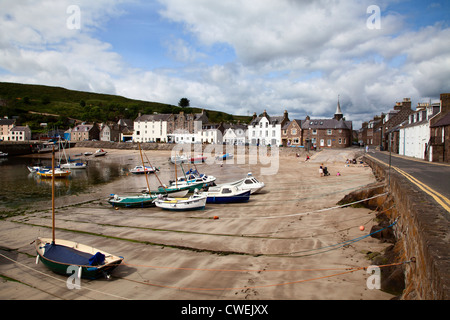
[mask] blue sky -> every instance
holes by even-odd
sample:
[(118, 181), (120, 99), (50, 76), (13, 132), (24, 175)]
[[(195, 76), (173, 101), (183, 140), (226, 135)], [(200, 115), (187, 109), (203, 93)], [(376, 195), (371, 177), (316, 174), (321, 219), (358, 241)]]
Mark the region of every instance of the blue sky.
[[(419, 102), (438, 101), (440, 93), (450, 92), (450, 47), (447, 43), (450, 38), (450, 1), (362, 0), (347, 1), (329, 0), (229, 0), (224, 2), (200, 0), (67, 0), (51, 1), (0, 0), (0, 81), (55, 85), (72, 89), (117, 94), (137, 99), (176, 104), (183, 97), (190, 99), (192, 106), (243, 115), (260, 113), (264, 110), (273, 115), (280, 115), (287, 109), (291, 119), (303, 119), (307, 115), (314, 117), (331, 117), (334, 113), (339, 94), (344, 115), (358, 128), (361, 122), (390, 109), (405, 97), (411, 98), (414, 106)], [(381, 29), (368, 28), (367, 21), (371, 16), (366, 9), (373, 4), (380, 8)], [(66, 11), (72, 4), (79, 8), (80, 28), (68, 28), (68, 20), (74, 16)]]

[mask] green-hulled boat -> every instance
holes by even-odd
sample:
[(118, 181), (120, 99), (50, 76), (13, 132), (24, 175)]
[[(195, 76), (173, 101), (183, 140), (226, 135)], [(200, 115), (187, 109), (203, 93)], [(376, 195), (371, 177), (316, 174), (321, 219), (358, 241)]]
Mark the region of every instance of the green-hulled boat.
[[(116, 256), (90, 246), (67, 240), (55, 239), (55, 188), (54, 184), (55, 178), (55, 174), (52, 177), (52, 238), (38, 238), (34, 241), (37, 254), (36, 264), (40, 261), (51, 270), (59, 274), (67, 275), (71, 275), (76, 271), (79, 278), (95, 279), (103, 275), (109, 278), (111, 272), (122, 262), (123, 257)], [(52, 163), (52, 167), (51, 171), (54, 172), (55, 168), (55, 150), (53, 147)]]

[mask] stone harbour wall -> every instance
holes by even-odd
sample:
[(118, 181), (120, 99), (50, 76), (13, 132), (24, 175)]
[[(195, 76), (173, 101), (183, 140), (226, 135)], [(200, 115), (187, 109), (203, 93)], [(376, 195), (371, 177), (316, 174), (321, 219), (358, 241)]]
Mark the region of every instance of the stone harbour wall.
[(386, 218), (392, 222), (398, 219), (393, 231), (396, 239), (394, 249), (397, 262), (413, 260), (414, 262), (404, 264), (402, 268), (404, 275), (404, 289), (400, 299), (407, 300), (448, 300), (450, 296), (450, 248), (449, 244), (450, 232), (449, 213), (437, 203), (432, 198), (394, 170), (390, 170), (385, 166), (364, 156), (364, 161), (369, 164), (378, 180), (384, 182), (384, 192), (390, 193), (379, 211), (383, 211)]

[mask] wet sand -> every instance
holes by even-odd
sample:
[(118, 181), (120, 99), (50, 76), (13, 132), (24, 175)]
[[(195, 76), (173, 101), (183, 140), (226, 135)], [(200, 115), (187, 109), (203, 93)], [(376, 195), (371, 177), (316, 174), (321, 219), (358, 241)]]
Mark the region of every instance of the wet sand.
[[(217, 183), (229, 182), (244, 177), (248, 171), (266, 184), (262, 193), (253, 195), (247, 204), (208, 205), (204, 211), (170, 212), (155, 208), (116, 210), (105, 201), (112, 192), (120, 195), (136, 193), (146, 187), (145, 177), (131, 174), (81, 195), (56, 199), (56, 237), (81, 242), (124, 257), (124, 262), (114, 271), (111, 279), (81, 280), (81, 290), (69, 290), (66, 285), (67, 277), (53, 274), (42, 264), (35, 265), (35, 248), (30, 243), (37, 237), (51, 237), (51, 203), (36, 204), (36, 211), (0, 221), (0, 253), (18, 262), (16, 264), (0, 256), (0, 299), (67, 299), (236, 300), (323, 300), (327, 299), (364, 300), (386, 300), (394, 297), (390, 294), (367, 288), (366, 281), (369, 276), (365, 271), (352, 269), (371, 265), (364, 252), (380, 252), (389, 245), (369, 237), (346, 246), (340, 245), (345, 241), (366, 235), (374, 223), (375, 213), (365, 208), (332, 208), (347, 194), (376, 181), (371, 169), (361, 164), (345, 166), (345, 160), (353, 155), (354, 149), (341, 150), (327, 150), (314, 154), (308, 162), (293, 155), (280, 155), (277, 175), (261, 175), (261, 169), (268, 166), (251, 160), (247, 154), (244, 164), (236, 164), (236, 158), (222, 164), (197, 164), (200, 172), (217, 177)], [(174, 168), (168, 161), (170, 151), (146, 151), (153, 165), (160, 168), (159, 178), (165, 183), (174, 178)], [(92, 158), (88, 161), (122, 161), (132, 167), (139, 164), (139, 151), (109, 150), (105, 157)], [(318, 170), (321, 163), (328, 167), (331, 176), (321, 177)], [(154, 175), (149, 175), (150, 189), (160, 184)], [(81, 153), (88, 149), (76, 149), (72, 152)], [(358, 228), (365, 225), (365, 232)]]

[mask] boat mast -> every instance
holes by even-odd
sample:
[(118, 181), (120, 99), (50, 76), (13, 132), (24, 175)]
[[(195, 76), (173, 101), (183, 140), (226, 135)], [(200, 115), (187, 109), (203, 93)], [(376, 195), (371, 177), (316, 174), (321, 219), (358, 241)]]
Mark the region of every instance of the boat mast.
[(151, 194), (148, 180), (148, 177), (145, 171), (145, 165), (143, 159), (140, 143), (138, 141), (138, 145), (140, 153), (142, 164), (144, 169), (144, 173), (146, 180), (147, 185), (149, 194)]
[(52, 244), (55, 244), (55, 148), (53, 144), (52, 151)]
[[(146, 156), (147, 161), (149, 164), (151, 169), (154, 170), (154, 173), (160, 184), (163, 189), (166, 190), (166, 188), (164, 186), (156, 173), (156, 168), (154, 167), (153, 166), (145, 153), (144, 152), (145, 158)], [(145, 165), (144, 167), (144, 173), (145, 171)]]

